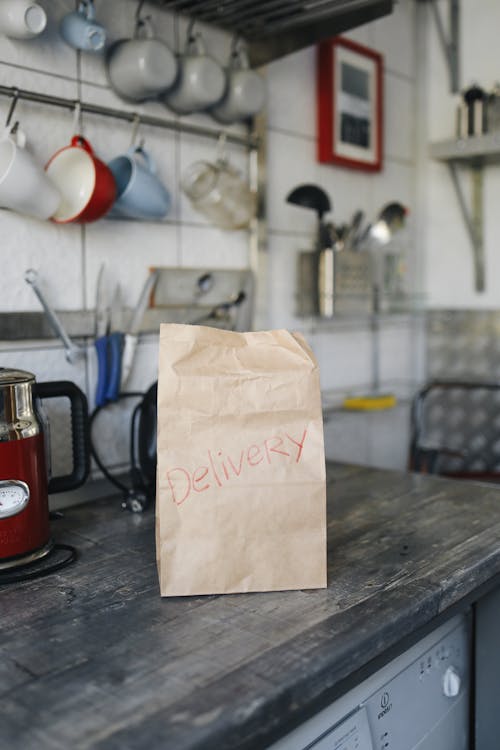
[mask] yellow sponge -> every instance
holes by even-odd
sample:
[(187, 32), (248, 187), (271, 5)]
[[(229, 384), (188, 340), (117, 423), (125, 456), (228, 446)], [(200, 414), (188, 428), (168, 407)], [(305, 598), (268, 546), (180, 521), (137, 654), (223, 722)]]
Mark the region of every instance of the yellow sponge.
[(381, 394), (377, 395), (367, 395), (356, 397), (347, 397), (343, 402), (343, 408), (349, 410), (369, 411), (370, 410), (379, 410), (391, 408), (395, 406), (397, 402), (396, 397), (391, 394)]

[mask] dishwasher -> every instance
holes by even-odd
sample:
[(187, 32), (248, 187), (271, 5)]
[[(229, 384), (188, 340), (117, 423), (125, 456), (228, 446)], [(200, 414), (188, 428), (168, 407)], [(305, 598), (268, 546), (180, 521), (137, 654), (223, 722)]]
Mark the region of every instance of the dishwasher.
[(306, 721), (267, 749), (272, 750), (465, 750), (469, 747), (469, 724), (471, 617), (467, 614), (460, 614), (449, 620), (324, 709)]

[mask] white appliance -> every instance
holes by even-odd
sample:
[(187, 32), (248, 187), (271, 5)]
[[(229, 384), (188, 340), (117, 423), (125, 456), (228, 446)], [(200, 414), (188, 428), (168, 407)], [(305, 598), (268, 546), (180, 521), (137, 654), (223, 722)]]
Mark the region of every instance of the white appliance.
[(469, 615), (458, 615), (441, 626), (330, 705), (271, 746), (268, 750), (466, 750), (469, 746), (469, 694), (470, 684), (469, 661), (471, 636)]

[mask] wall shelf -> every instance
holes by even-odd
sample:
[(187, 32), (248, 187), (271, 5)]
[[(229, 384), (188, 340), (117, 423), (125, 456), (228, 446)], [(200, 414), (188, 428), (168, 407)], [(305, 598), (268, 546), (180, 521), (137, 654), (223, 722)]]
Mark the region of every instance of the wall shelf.
[[(483, 198), (484, 166), (500, 165), (500, 132), (495, 132), (464, 138), (456, 138), (431, 144), (429, 151), (431, 157), (446, 164), (448, 168), (473, 250), (473, 257), (476, 291), (481, 292), (485, 290), (485, 266), (483, 232)], [(471, 170), (471, 194), (469, 202), (465, 195), (459, 177), (459, 168), (467, 168)]]

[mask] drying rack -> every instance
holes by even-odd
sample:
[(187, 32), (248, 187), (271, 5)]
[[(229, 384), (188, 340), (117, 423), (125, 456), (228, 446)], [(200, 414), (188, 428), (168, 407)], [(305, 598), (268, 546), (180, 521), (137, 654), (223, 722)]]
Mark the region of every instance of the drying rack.
[(142, 124), (194, 135), (212, 138), (218, 141), (223, 135), (226, 141), (245, 147), (251, 150), (259, 148), (259, 138), (249, 133), (242, 135), (225, 130), (198, 125), (178, 119), (168, 119), (137, 112), (107, 107), (86, 102), (76, 99), (70, 99), (19, 88), (0, 85), (0, 94), (12, 98), (11, 110), (10, 115), (18, 100), (23, 100), (98, 115), (128, 121), (132, 123), (138, 121)]

